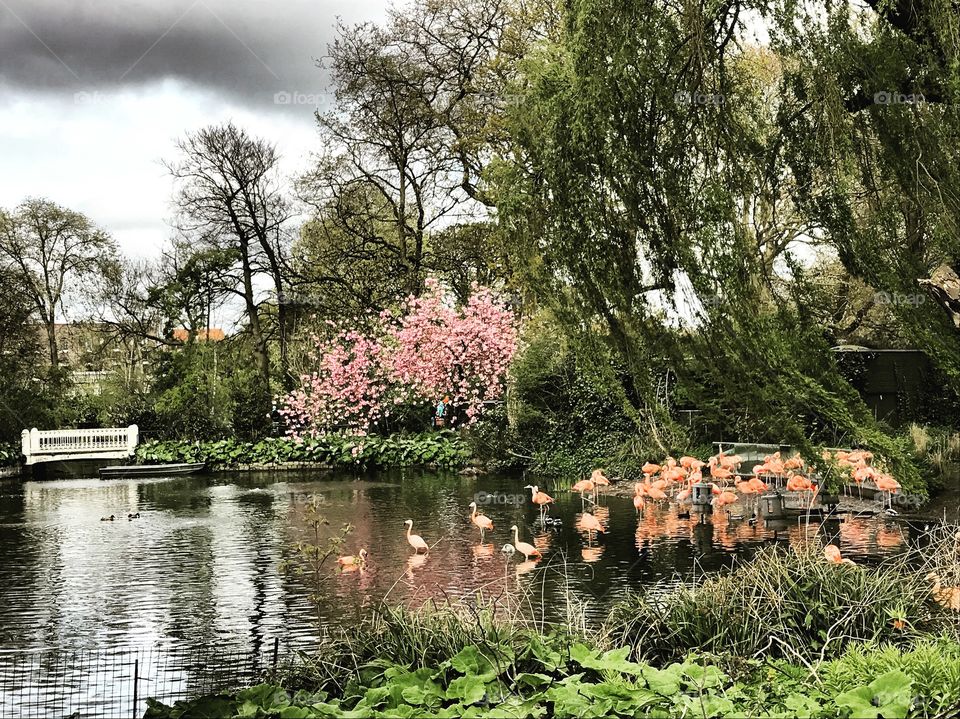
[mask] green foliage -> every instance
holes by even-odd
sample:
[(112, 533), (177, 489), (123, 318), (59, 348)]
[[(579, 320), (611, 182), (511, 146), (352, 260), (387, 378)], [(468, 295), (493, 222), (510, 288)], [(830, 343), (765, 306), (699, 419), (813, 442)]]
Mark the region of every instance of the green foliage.
[[(562, 655), (552, 650), (559, 643), (555, 635), (533, 636), (533, 651), (518, 655), (506, 644), (494, 650), (469, 645), (439, 661), (397, 662), (387, 650), (378, 661), (358, 666), (355, 678), (339, 691), (327, 688), (293, 691), (265, 683), (230, 695), (211, 696), (167, 706), (150, 699), (146, 719), (178, 719), (189, 716), (258, 717), (515, 717), (598, 718), (613, 716), (648, 717), (803, 717), (807, 718), (860, 717), (906, 718), (914, 706), (932, 713), (953, 707), (960, 698), (954, 686), (932, 690), (908, 671), (891, 670), (875, 675), (846, 675), (843, 683), (818, 682), (817, 673), (779, 661), (732, 662), (729, 658), (691, 654), (682, 661), (660, 666), (628, 660), (629, 648), (604, 650), (589, 642), (561, 643)], [(842, 660), (822, 667), (829, 676), (837, 672)]]
[[(200, 698), (169, 707), (151, 700), (147, 716), (156, 719), (192, 716), (321, 717), (689, 717), (803, 717), (809, 719), (949, 717), (960, 703), (960, 642), (953, 636), (923, 633), (929, 614), (923, 607), (930, 593), (908, 568), (917, 566), (916, 560), (886, 562), (878, 569), (829, 564), (820, 556), (764, 552), (750, 564), (734, 569), (735, 584), (723, 577), (707, 580), (694, 595), (684, 587), (669, 594), (665, 611), (656, 616), (646, 607), (657, 599), (621, 603), (601, 631), (538, 624), (527, 619), (521, 607), (513, 613), (501, 601), (408, 608), (382, 606), (337, 635), (326, 636), (320, 649), (271, 679), (283, 685), (259, 685), (234, 694)], [(956, 561), (958, 539), (954, 528), (936, 535), (924, 550), (928, 562)]]
[[(897, 677), (896, 682), (888, 678), (884, 683), (912, 687), (912, 692), (905, 697), (889, 690), (883, 694), (886, 700), (909, 701), (915, 696), (914, 716), (935, 716), (940, 711), (960, 701), (960, 647), (954, 642), (943, 640), (921, 640), (907, 650), (889, 645), (877, 648), (854, 646), (842, 657), (826, 664), (820, 673), (826, 690), (848, 696), (851, 704), (861, 702), (866, 687), (858, 686), (860, 678), (875, 677)], [(869, 688), (878, 698), (882, 688), (871, 684)], [(851, 707), (852, 716), (868, 716), (858, 712)], [(871, 702), (876, 710), (881, 702)], [(908, 678), (909, 684), (903, 680), (903, 675)], [(870, 711), (861, 705), (861, 711)]]
[(540, 474), (572, 476), (588, 472), (598, 466), (614, 466), (619, 474), (626, 474), (633, 463), (638, 467), (661, 451), (651, 442), (645, 442), (642, 449), (636, 446), (638, 434), (637, 424), (631, 418), (617, 371), (617, 359), (597, 347), (594, 353), (576, 352), (554, 315), (545, 310), (527, 322), (522, 339), (523, 348), (511, 367), (511, 383), (508, 404), (509, 431), (483, 453), (496, 459), (508, 454), (521, 457), (528, 468)]
[(57, 419), (67, 397), (67, 389), (62, 372), (51, 372), (45, 368), (40, 330), (33, 321), (30, 297), (15, 275), (8, 271), (0, 271), (0, 288), (4, 301), (0, 306), (0, 441), (18, 442), (23, 428), (48, 426)]
[(12, 466), (20, 463), (21, 456), (21, 445), (18, 443), (4, 443), (0, 444), (0, 466)]
[(263, 379), (254, 368), (241, 366), (235, 370), (228, 384), (229, 399), (232, 406), (231, 428), (236, 436), (243, 439), (255, 439), (267, 435), (271, 427), (271, 408), (267, 400), (269, 396), (269, 389), (264, 387)]
[(157, 379), (154, 389), (154, 411), (165, 436), (182, 437), (197, 440), (208, 439), (221, 435), (228, 429), (230, 412), (227, 393), (221, 385), (223, 373), (220, 364), (224, 361), (217, 353), (223, 354), (222, 350), (212, 343), (186, 345), (178, 350), (161, 354)]
[(682, 586), (672, 592), (634, 595), (620, 602), (611, 612), (607, 628), (620, 642), (633, 648), (637, 656), (665, 660), (681, 657), (690, 651), (731, 652), (741, 656), (828, 657), (838, 656), (852, 641), (902, 641), (908, 637), (891, 622), (891, 617), (905, 617), (916, 630), (932, 622), (927, 604), (930, 589), (923, 583), (903, 580), (910, 573), (904, 560), (897, 560), (876, 568), (827, 563), (817, 549), (784, 551), (775, 547), (761, 551), (752, 561), (729, 573), (710, 577), (695, 587)]
[(226, 468), (239, 465), (271, 465), (289, 462), (315, 462), (320, 466), (360, 469), (376, 467), (392, 467), (422, 465), (431, 465), (446, 468), (454, 468), (465, 465), (470, 456), (466, 443), (455, 433), (447, 431), (408, 436), (393, 435), (384, 437), (373, 435), (365, 437), (334, 435), (300, 441), (288, 438), (266, 438), (252, 443), (233, 438), (203, 442), (192, 442), (180, 440), (152, 441), (141, 443), (137, 451), (137, 461), (144, 463), (185, 462), (205, 462), (210, 468)]
[(941, 489), (960, 478), (960, 433), (950, 428), (924, 426), (912, 424), (906, 428), (906, 437), (910, 451), (919, 467), (927, 486), (932, 490)]

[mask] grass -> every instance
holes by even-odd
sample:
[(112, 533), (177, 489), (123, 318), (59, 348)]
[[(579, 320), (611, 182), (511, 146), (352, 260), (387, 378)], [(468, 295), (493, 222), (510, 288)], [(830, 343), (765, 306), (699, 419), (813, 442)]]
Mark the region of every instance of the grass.
[(914, 423), (909, 426), (907, 432), (915, 457), (928, 468), (930, 486), (934, 489), (945, 487), (947, 482), (960, 476), (960, 433), (945, 429), (927, 427)]
[(803, 662), (818, 661), (837, 656), (853, 643), (907, 643), (920, 634), (943, 634), (960, 638), (960, 627), (954, 615), (941, 611), (931, 601), (931, 584), (922, 578), (931, 571), (940, 574), (946, 586), (960, 585), (960, 542), (953, 527), (935, 532), (924, 549), (887, 560), (875, 567), (825, 563), (820, 547), (785, 551), (778, 548), (763, 549), (752, 561), (726, 573), (712, 576), (697, 585), (682, 586), (666, 595), (649, 592), (629, 596), (613, 609), (605, 627), (612, 643), (631, 646), (636, 657), (668, 662), (696, 650), (750, 657), (775, 656)]

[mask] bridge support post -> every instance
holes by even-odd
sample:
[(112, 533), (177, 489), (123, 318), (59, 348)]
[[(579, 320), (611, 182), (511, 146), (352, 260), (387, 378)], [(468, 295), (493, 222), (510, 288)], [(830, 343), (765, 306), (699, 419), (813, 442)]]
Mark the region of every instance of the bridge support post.
[(138, 445), (139, 433), (138, 426), (135, 424), (128, 426), (127, 437), (127, 448), (129, 456), (133, 457), (136, 453), (136, 449)]
[(39, 431), (36, 427), (29, 430), (24, 429), (21, 434), (21, 450), (27, 465), (32, 464), (32, 456), (39, 445), (37, 440)]

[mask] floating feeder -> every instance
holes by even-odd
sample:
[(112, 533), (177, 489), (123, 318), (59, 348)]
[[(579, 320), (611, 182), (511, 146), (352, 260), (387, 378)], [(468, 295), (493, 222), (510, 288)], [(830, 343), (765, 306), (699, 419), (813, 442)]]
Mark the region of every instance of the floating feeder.
[(778, 492), (765, 494), (760, 497), (760, 512), (764, 520), (770, 520), (783, 519), (786, 515), (783, 496)]
[(713, 495), (711, 483), (703, 482), (692, 484), (690, 499), (691, 511), (699, 514), (702, 521), (705, 516), (712, 514), (713, 507), (712, 502)]

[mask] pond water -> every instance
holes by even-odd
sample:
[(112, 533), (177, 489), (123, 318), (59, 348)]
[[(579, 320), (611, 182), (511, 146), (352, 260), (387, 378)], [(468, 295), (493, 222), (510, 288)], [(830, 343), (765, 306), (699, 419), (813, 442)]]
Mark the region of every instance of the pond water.
[[(778, 532), (718, 513), (704, 526), (678, 516), (676, 508), (652, 509), (639, 519), (629, 498), (605, 497), (596, 513), (608, 530), (597, 539), (577, 531), (580, 496), (546, 486), (558, 499), (551, 513), (562, 520), (561, 527), (540, 527), (523, 478), (406, 471), (361, 478), (312, 474), (224, 474), (155, 480), (106, 481), (83, 479), (0, 484), (0, 645), (5, 648), (111, 648), (141, 646), (229, 646), (261, 648), (274, 639), (309, 645), (317, 634), (314, 610), (302, 582), (279, 569), (291, 545), (306, 532), (305, 506), (312, 495), (323, 495), (331, 528), (347, 521), (356, 527), (347, 540), (346, 554), (366, 547), (370, 554), (365, 571), (339, 574), (330, 567), (320, 607), (323, 623), (345, 626), (379, 601), (414, 603), (484, 597), (518, 605), (537, 618), (562, 622), (569, 597), (584, 604), (588, 617), (599, 621), (612, 603), (632, 589), (655, 585), (666, 588), (680, 579), (719, 569), (773, 542), (799, 542), (809, 535), (839, 543), (845, 555), (867, 562), (900, 550), (912, 539), (909, 525), (882, 517), (803, 525), (795, 521)], [(522, 540), (535, 544), (544, 555), (537, 564), (506, 556), (499, 549), (511, 540), (509, 526), (518, 524)], [(483, 543), (468, 517), (468, 504), (476, 498), (496, 526)], [(433, 546), (429, 556), (415, 556), (404, 538), (404, 519)], [(101, 516), (120, 516), (120, 521), (100, 522)], [(140, 512), (141, 519), (127, 521), (130, 512)]]

